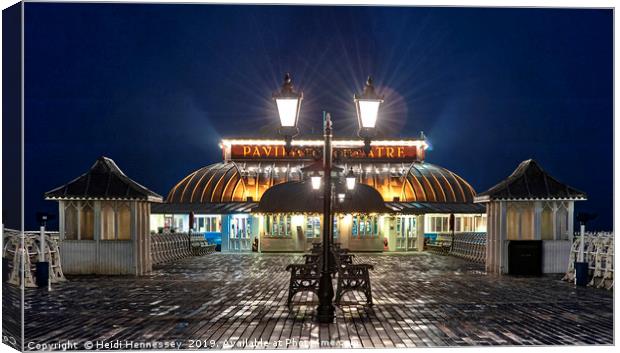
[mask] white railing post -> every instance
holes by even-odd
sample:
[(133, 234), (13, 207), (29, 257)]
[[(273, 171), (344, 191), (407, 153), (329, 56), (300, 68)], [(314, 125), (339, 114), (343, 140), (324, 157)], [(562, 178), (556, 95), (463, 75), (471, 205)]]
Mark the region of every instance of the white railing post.
[(578, 258), (577, 262), (582, 262), (584, 261), (584, 257), (585, 237), (585, 224), (582, 223), (580, 226), (580, 240)]
[(40, 248), (39, 261), (41, 262), (45, 262), (45, 225), (41, 225), (40, 228)]

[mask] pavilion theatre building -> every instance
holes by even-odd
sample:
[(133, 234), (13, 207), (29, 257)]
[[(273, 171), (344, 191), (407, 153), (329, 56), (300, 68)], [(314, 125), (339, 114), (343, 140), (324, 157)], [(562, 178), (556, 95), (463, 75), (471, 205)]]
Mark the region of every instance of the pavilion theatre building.
[[(323, 138), (300, 138), (293, 139), (291, 151), (287, 154), (282, 139), (225, 139), (220, 142), (224, 161), (199, 168), (183, 178), (169, 192), (164, 203), (151, 205), (150, 232), (190, 231), (203, 233), (207, 239), (221, 244), (222, 251), (229, 252), (301, 252), (311, 247), (311, 243), (320, 241), (322, 226), (322, 193), (312, 189), (306, 168), (321, 161), (323, 150)], [(347, 172), (352, 170), (358, 183), (352, 193), (336, 195), (334, 203), (334, 238), (352, 251), (419, 251), (423, 249), (424, 239), (440, 237), (450, 234), (450, 217), (454, 214), (454, 232), (486, 232), (486, 213), (484, 205), (474, 203), (475, 191), (463, 178), (445, 168), (425, 162), (426, 140), (422, 137), (415, 139), (389, 139), (373, 140), (370, 153), (363, 153), (363, 141), (357, 138), (332, 140), (334, 164)], [(342, 185), (336, 185), (336, 194)]]

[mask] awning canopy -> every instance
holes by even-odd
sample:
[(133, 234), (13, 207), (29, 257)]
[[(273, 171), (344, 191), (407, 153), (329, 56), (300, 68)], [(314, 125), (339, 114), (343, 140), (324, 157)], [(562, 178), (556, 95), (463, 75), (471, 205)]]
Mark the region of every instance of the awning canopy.
[(154, 202), (162, 202), (162, 196), (152, 191), (136, 182), (124, 174), (112, 159), (103, 156), (98, 159), (87, 172), (66, 184), (45, 193), (45, 198), (49, 200), (144, 200)]
[(495, 200), (511, 200), (515, 201), (534, 200), (586, 200), (586, 193), (565, 184), (557, 180), (542, 169), (536, 161), (530, 159), (520, 163), (513, 173), (506, 179), (486, 191), (481, 193), (475, 198), (475, 202), (487, 202)]
[(258, 206), (258, 203), (250, 202), (232, 202), (230, 203), (205, 203), (201, 204), (197, 203), (167, 203), (155, 204), (151, 206), (151, 213), (156, 214), (188, 214), (192, 212), (196, 214), (226, 214), (249, 213)]
[(385, 204), (393, 213), (410, 214), (442, 213), (473, 214), (480, 214), (486, 212), (486, 208), (481, 204), (467, 203), (441, 203), (419, 202), (389, 202)]
[[(283, 212), (294, 213), (321, 213), (323, 210), (323, 190), (313, 190), (310, 180), (303, 181), (287, 182), (269, 188), (263, 195), (258, 206), (253, 212), (272, 213), (279, 213)], [(358, 183), (352, 191), (348, 191), (344, 200), (340, 201), (337, 197), (333, 204), (333, 211), (340, 213), (385, 213), (391, 211), (385, 205), (381, 195), (373, 187)], [(335, 189), (337, 194), (345, 191), (345, 186), (341, 183), (337, 183)]]

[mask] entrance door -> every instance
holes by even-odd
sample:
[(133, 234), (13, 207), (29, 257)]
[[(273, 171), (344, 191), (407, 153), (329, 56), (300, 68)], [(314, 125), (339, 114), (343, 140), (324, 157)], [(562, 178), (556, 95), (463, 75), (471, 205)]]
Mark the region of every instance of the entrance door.
[(233, 215), (230, 220), (229, 233), (229, 251), (251, 251), (251, 223), (249, 218), (245, 215), (239, 216)]
[(416, 222), (416, 216), (400, 216), (397, 218), (396, 231), (397, 231), (396, 238), (396, 251), (407, 251), (416, 250), (417, 231)]

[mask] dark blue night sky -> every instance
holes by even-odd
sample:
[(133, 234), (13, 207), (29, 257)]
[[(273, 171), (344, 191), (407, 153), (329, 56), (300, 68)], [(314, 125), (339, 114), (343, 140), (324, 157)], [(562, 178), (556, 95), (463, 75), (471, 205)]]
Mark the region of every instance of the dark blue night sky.
[(175, 183), (195, 169), (222, 160), (218, 142), (221, 137), (271, 131), (278, 121), (270, 94), (279, 88), (282, 74), (290, 70), (297, 88), (305, 92), (300, 120), (303, 131), (320, 130), (321, 110), (331, 111), (339, 134), (354, 134), (356, 124), (351, 95), (361, 89), (366, 75), (372, 74), (380, 92), (387, 94), (381, 124), (386, 135), (417, 136), (422, 129), (432, 144), (426, 160), (456, 172), (482, 192), (509, 175), (522, 159), (534, 158), (556, 178), (588, 193), (589, 201), (578, 203), (575, 210), (599, 213), (591, 228), (610, 230), (613, 224), (613, 37), (613, 10), (411, 8), (106, 4), (25, 4), (26, 227), (31, 230), (36, 226), (35, 211), (45, 210), (57, 213), (57, 203), (43, 200), (43, 193), (85, 172), (99, 155), (111, 156), (130, 177), (165, 196)]

